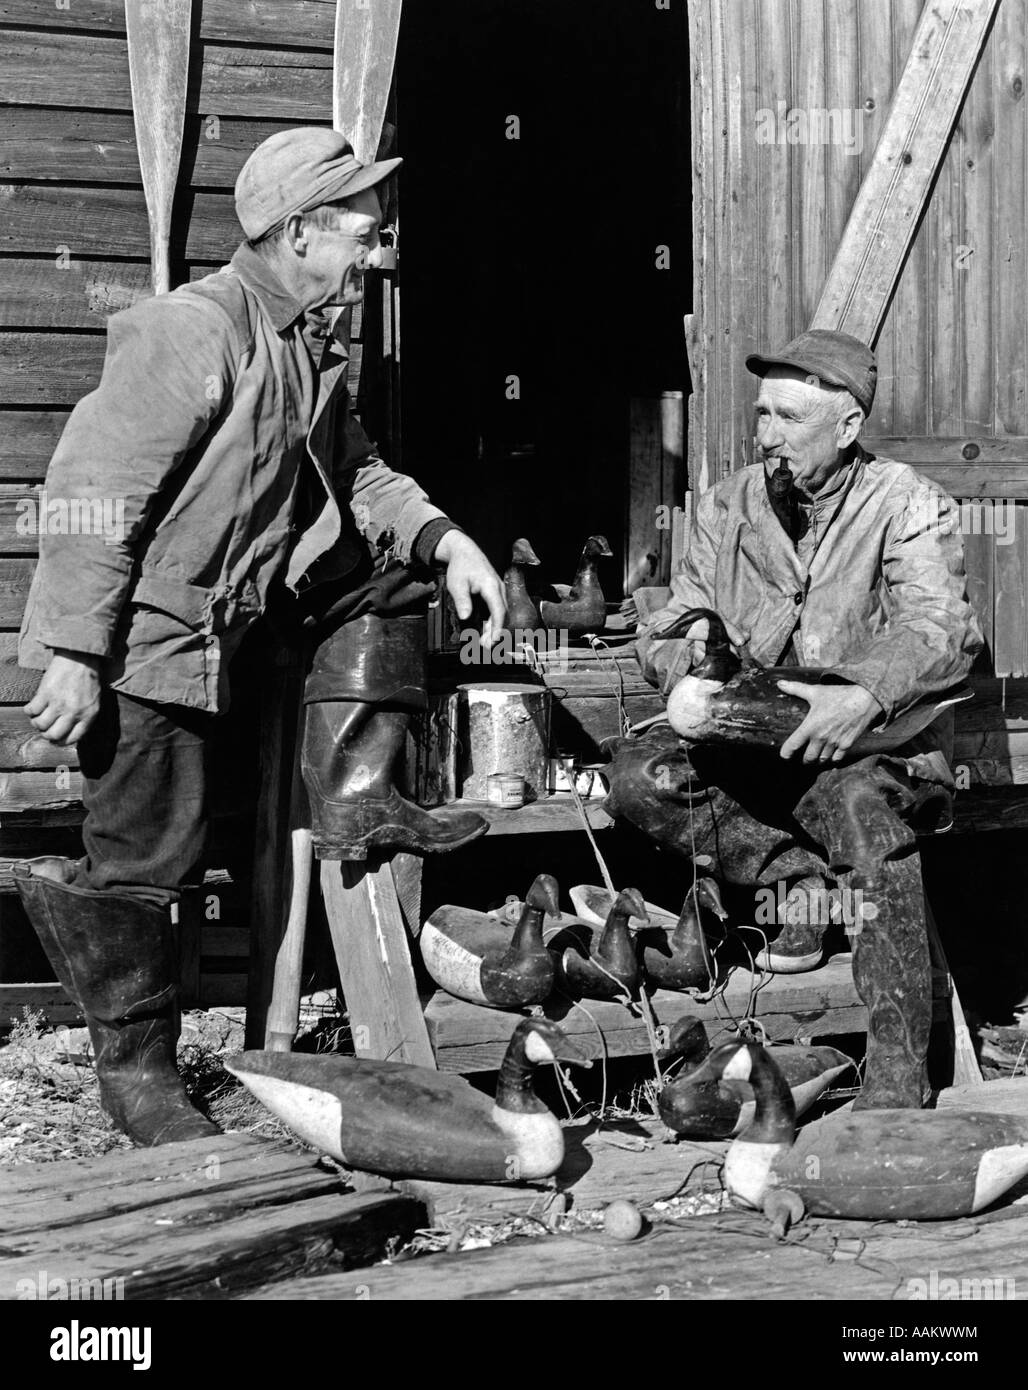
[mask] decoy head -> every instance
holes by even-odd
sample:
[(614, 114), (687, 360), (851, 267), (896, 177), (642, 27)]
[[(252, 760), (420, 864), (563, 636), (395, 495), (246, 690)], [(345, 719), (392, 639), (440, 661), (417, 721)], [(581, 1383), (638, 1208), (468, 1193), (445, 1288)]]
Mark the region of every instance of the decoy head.
[(728, 913), (724, 906), (719, 886), (716, 880), (708, 876), (702, 876), (697, 880), (696, 889), (697, 899), (700, 905), (708, 909), (722, 922), (728, 920)]
[(683, 1057), (688, 1067), (699, 1065), (710, 1052), (710, 1048), (705, 1026), (701, 1020), (690, 1016), (684, 1016), (676, 1021), (670, 1028), (666, 1044), (659, 1054), (659, 1061), (670, 1062)]
[(560, 916), (559, 897), (559, 888), (557, 882), (553, 876), (546, 874), (541, 874), (536, 877), (528, 891), (525, 898), (526, 907), (548, 914), (552, 917)]
[(514, 543), (512, 548), (511, 563), (518, 565), (539, 565), (541, 562), (527, 539), (519, 538)]
[(696, 1081), (714, 1080), (724, 1083), (748, 1083), (756, 1099), (756, 1110), (753, 1121), (741, 1137), (752, 1142), (778, 1142), (791, 1143), (795, 1132), (795, 1104), (788, 1085), (778, 1067), (766, 1050), (755, 1041), (734, 1040), (715, 1047), (689, 1080)]
[(645, 925), (649, 925), (650, 921), (645, 902), (639, 890), (632, 888), (627, 888), (620, 892), (609, 912), (606, 925), (609, 929), (614, 923), (623, 923), (627, 926), (630, 918), (637, 918)]
[(704, 619), (708, 621), (708, 635), (706, 639), (706, 652), (702, 661), (690, 673), (699, 678), (727, 681), (741, 669), (742, 662), (732, 649), (723, 620), (715, 611), (704, 608), (693, 608), (681, 614), (665, 627), (647, 635), (658, 640), (662, 640), (685, 637), (694, 624)]
[(526, 1018), (519, 1023), (512, 1036), (511, 1048), (517, 1044), (526, 1062), (536, 1066), (558, 1061), (576, 1064), (585, 1067), (591, 1067), (592, 1063), (579, 1046), (574, 1042), (551, 1020), (543, 1018)]
[(600, 557), (611, 557), (613, 553), (607, 539), (602, 535), (593, 535), (587, 538), (583, 548), (583, 556)]

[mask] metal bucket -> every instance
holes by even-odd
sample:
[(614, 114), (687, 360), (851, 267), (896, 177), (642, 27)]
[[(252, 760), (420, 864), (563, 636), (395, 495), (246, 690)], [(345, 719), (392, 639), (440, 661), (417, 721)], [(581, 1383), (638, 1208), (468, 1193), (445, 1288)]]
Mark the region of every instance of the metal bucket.
[(487, 682), (459, 686), (459, 719), (461, 754), (462, 796), (468, 800), (488, 800), (488, 778), (497, 773), (518, 774), (525, 779), (527, 800), (546, 797), (549, 765), (550, 690), (543, 686)]

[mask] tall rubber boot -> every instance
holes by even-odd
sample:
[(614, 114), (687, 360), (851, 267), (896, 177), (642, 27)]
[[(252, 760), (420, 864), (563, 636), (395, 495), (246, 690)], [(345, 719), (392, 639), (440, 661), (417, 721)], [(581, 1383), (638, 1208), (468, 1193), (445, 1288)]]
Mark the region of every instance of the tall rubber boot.
[(175, 1061), (179, 1025), (174, 938), (168, 913), (133, 896), (78, 888), (68, 882), (77, 867), (73, 861), (47, 858), (15, 866), (15, 879), (21, 899), (59, 981), (84, 1012), (93, 1047), (102, 1105), (114, 1124), (137, 1145), (148, 1146), (215, 1136), (220, 1130), (196, 1111), (187, 1098)]
[(932, 983), (919, 856), (914, 852), (900, 859), (889, 860), (867, 875), (853, 874), (848, 887), (862, 890), (864, 911), (858, 932), (853, 935), (853, 977), (857, 993), (868, 1010), (868, 1044), (863, 1088), (854, 1103), (854, 1109), (922, 1108), (930, 1096), (927, 1074), (927, 1055), (932, 1016)]
[(425, 617), (414, 615), (388, 618), (367, 614), (342, 625), (318, 647), (305, 688), (306, 715), (301, 764), (311, 809), (315, 851), (320, 859), (364, 860), (369, 852), (404, 851), (423, 854), (447, 851), (463, 846), (486, 832), (489, 823), (473, 812), (442, 808), (427, 811), (401, 796), (393, 781), (397, 760), (404, 746), (411, 712), (425, 708)]

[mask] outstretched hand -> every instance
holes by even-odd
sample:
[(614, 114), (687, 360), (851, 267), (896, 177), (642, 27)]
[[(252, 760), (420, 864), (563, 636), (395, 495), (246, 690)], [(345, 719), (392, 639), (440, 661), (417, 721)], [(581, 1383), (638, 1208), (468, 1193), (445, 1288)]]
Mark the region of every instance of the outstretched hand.
[(488, 608), (488, 615), (483, 624), (482, 641), (484, 647), (489, 648), (497, 640), (506, 620), (506, 600), (503, 582), (484, 554), (471, 538), (455, 528), (445, 533), (435, 549), (434, 559), (446, 565), (446, 585), (455, 605), (458, 618), (463, 622), (472, 616), (473, 596), (479, 596)]
[(803, 749), (803, 763), (840, 762), (851, 747), (882, 711), (880, 703), (866, 688), (856, 684), (823, 685), (781, 680), (776, 683), (784, 693), (804, 699), (810, 705), (806, 718), (780, 747), (780, 757), (789, 758)]

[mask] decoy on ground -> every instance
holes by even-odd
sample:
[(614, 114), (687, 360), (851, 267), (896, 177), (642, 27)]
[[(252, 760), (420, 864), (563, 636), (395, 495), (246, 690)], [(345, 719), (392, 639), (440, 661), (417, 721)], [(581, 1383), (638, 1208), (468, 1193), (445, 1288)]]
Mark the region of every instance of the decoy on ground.
[(577, 1046), (550, 1020), (530, 1018), (518, 1022), (499, 1070), (495, 1102), (458, 1076), (406, 1064), (325, 1054), (310, 1055), (249, 1051), (228, 1059), (225, 1066), (274, 1114), (305, 1142), (348, 1168), (388, 1176), (459, 1182), (516, 1182), (548, 1177), (558, 1170), (564, 1158), (564, 1134), (556, 1118), (533, 1091), (533, 1069), (556, 1060), (589, 1067), (591, 1063)]
[(636, 943), (629, 927), (629, 919), (634, 916), (644, 923), (648, 920), (644, 901), (636, 889), (627, 889), (618, 894), (602, 928), (578, 918), (549, 939), (547, 946), (558, 961), (558, 982), (571, 996), (601, 999), (617, 999), (624, 995), (635, 996), (640, 980), (640, 968)]
[(539, 605), (539, 612), (547, 629), (567, 632), (570, 637), (579, 637), (589, 632), (600, 633), (606, 624), (606, 602), (597, 571), (597, 558), (613, 556), (606, 538), (601, 535), (592, 535), (585, 542), (573, 584), (556, 600), (543, 600)]
[(728, 1150), (723, 1173), (727, 1190), (747, 1206), (765, 1208), (767, 1199), (788, 1190), (800, 1198), (807, 1210), (815, 1215), (866, 1220), (915, 1220), (948, 1219), (974, 1214), (989, 1206), (1028, 1174), (1028, 1118), (984, 1112), (899, 1109), (863, 1110), (828, 1116), (796, 1133), (795, 1108), (787, 1082), (767, 1051), (755, 1043), (728, 1042), (714, 1049), (693, 1079), (749, 1083), (756, 1099), (754, 1119)]
[(519, 1009), (542, 1003), (552, 991), (556, 961), (543, 942), (542, 923), (544, 914), (559, 917), (559, 888), (553, 876), (542, 874), (535, 879), (528, 892), (512, 935), (510, 923), (491, 914), (449, 904), (439, 907), (427, 920), (418, 941), (423, 959), (431, 976), (444, 990), (458, 998), (497, 1009)]
[[(660, 1056), (661, 1063), (683, 1059), (683, 1071), (667, 1079), (658, 1098), (659, 1111), (666, 1126), (678, 1136), (694, 1140), (721, 1140), (740, 1134), (753, 1119), (756, 1104), (751, 1086), (741, 1081), (717, 1080), (696, 1071), (711, 1052), (704, 1023), (697, 1018), (683, 1017), (672, 1026), (667, 1043)], [(771, 1048), (770, 1055), (787, 1082), (796, 1116), (803, 1114), (834, 1082), (855, 1066), (851, 1059), (833, 1047), (787, 1044)]]

